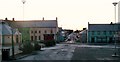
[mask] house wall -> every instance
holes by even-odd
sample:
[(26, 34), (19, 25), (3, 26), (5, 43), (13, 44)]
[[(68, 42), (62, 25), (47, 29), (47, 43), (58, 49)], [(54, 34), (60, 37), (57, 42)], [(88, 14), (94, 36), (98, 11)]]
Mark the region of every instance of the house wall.
[(0, 34), (0, 46), (2, 43), (2, 36)]
[[(96, 42), (94, 43), (100, 42), (102, 42), (105, 43), (103, 42), (108, 43), (113, 42), (114, 38), (113, 37), (115, 32), (113, 31), (106, 31), (106, 33), (103, 32), (105, 31), (88, 31), (88, 42), (90, 43), (94, 42), (92, 43)], [(94, 39), (95, 40), (92, 39), (93, 37)], [(110, 38), (111, 38), (111, 39), (110, 40)]]
[[(30, 28), (30, 32), (29, 30), (30, 36), (30, 40), (38, 40), (36, 41), (43, 40), (44, 40), (44, 34), (54, 34), (54, 39), (56, 39), (57, 28)], [(37, 39), (35, 39), (35, 36), (37, 36)], [(33, 39), (32, 38), (33, 35)], [(40, 39), (39, 38), (40, 35)], [(46, 31), (46, 32), (45, 33), (45, 31)]]
[[(12, 35), (4, 35), (3, 39), (5, 40), (3, 40), (5, 45), (9, 45), (12, 44)], [(16, 40), (16, 35), (15, 36), (14, 34), (13, 39), (15, 45), (17, 41)], [(21, 39), (19, 38), (21, 38), (19, 34), (18, 36), (18, 43), (22, 42), (21, 41)], [(0, 34), (0, 46), (2, 43), (2, 36)]]

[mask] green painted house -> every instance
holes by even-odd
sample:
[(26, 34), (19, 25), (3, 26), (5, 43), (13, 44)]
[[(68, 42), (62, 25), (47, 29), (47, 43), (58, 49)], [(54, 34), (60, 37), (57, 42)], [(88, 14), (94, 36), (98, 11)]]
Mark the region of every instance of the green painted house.
[(88, 22), (88, 29), (87, 42), (90, 43), (113, 43), (114, 41), (114, 37), (115, 33), (119, 32), (117, 31), (118, 29), (118, 25), (112, 24), (113, 23), (109, 24), (89, 24)]
[(18, 28), (18, 29), (22, 34), (22, 41), (29, 41), (30, 39), (30, 33), (29, 35), (30, 28)]

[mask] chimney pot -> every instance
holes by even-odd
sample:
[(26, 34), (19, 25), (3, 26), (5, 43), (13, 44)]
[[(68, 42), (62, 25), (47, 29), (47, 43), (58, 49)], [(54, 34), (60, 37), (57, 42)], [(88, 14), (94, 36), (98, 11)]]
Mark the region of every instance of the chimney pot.
[(8, 20), (6, 16), (5, 21), (7, 21)]
[(56, 21), (58, 19), (56, 16)]
[(44, 22), (44, 18), (43, 16), (43, 20)]
[(15, 21), (14, 17), (13, 19), (12, 17), (12, 21)]

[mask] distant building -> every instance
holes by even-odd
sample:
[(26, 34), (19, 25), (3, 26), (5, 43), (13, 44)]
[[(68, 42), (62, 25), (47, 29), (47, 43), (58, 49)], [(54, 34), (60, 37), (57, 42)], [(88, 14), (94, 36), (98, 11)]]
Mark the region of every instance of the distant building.
[[(11, 28), (8, 24), (7, 26), (7, 23), (2, 20), (0, 20), (0, 44), (7, 45), (12, 44), (12, 33), (13, 35), (13, 40), (15, 44), (18, 43), (20, 43), (22, 38), (21, 35), (21, 33), (16, 29)], [(13, 33), (12, 31), (13, 29)]]
[(57, 34), (57, 42), (60, 43), (58, 42), (63, 42), (65, 40), (63, 34), (65, 33), (62, 33), (62, 29), (63, 31), (62, 27), (59, 27)]
[(115, 24), (117, 25), (110, 23), (112, 24), (89, 24), (88, 22), (88, 43), (113, 43), (114, 41), (115, 36), (114, 38), (116, 30), (118, 32), (120, 32), (118, 29), (120, 28), (120, 27), (117, 26), (120, 26), (120, 24)]
[(67, 29), (63, 29), (62, 32), (64, 32), (64, 36), (66, 37), (72, 33), (73, 31), (74, 30)]
[(79, 39), (81, 43), (87, 43), (87, 29), (84, 28), (84, 29), (79, 32)]
[(117, 38), (118, 42), (120, 42), (120, 23), (118, 23), (118, 34), (117, 32), (118, 36), (118, 40)]
[(15, 28), (18, 28), (19, 30), (22, 34), (22, 40), (25, 41), (33, 41), (48, 40), (56, 40), (56, 35), (58, 31), (57, 17), (56, 16), (56, 20), (44, 20), (44, 17), (43, 20), (31, 20), (21, 21), (15, 20), (13, 19), (12, 21), (6, 20), (9, 24), (11, 26)]

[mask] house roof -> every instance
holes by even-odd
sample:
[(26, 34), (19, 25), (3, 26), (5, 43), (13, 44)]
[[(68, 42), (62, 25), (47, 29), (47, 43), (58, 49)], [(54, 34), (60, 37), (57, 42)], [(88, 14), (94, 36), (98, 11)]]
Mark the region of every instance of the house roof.
[(118, 30), (118, 27), (119, 23), (118, 25), (112, 24), (89, 24), (88, 27), (88, 31), (111, 31)]
[(0, 35), (11, 35), (12, 34), (11, 27), (6, 24), (4, 23), (6, 22), (0, 22)]
[[(2, 21), (0, 23), (0, 35), (12, 35), (12, 29), (6, 22)], [(16, 34), (16, 29), (13, 29), (13, 34)]]
[(11, 27), (15, 27), (19, 28), (26, 27), (36, 27), (49, 28), (54, 28), (58, 27), (57, 22), (57, 20), (29, 20), (27, 21), (10, 21), (9, 23)]

